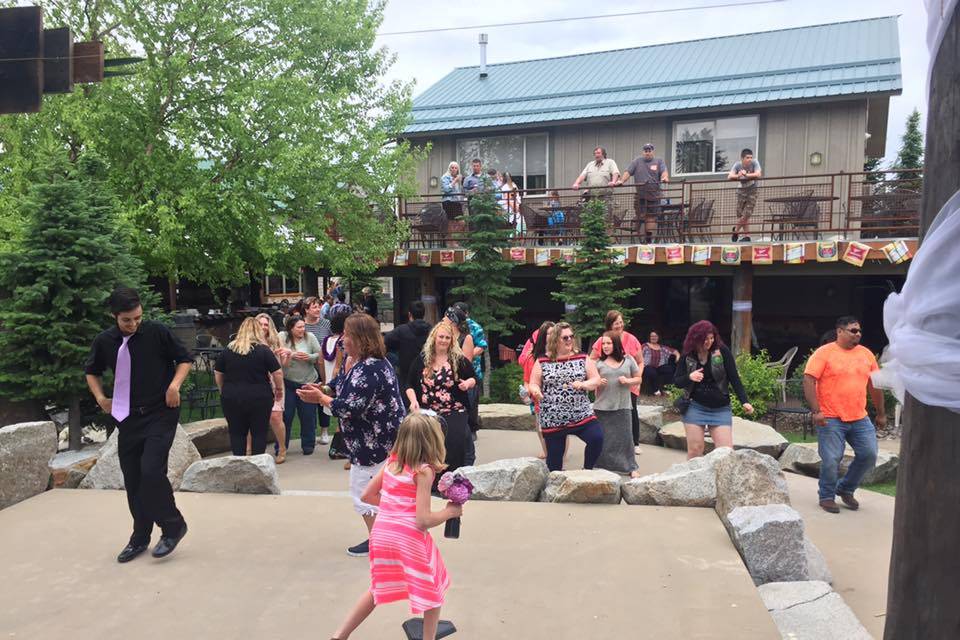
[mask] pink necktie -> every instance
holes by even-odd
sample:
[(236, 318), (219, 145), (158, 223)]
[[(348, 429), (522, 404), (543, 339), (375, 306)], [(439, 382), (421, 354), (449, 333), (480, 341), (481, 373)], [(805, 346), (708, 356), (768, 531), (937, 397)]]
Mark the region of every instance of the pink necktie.
[(112, 399), (112, 416), (119, 422), (123, 421), (130, 414), (130, 392), (131, 362), (128, 344), (130, 336), (125, 336), (118, 351), (116, 365), (114, 369), (115, 376)]

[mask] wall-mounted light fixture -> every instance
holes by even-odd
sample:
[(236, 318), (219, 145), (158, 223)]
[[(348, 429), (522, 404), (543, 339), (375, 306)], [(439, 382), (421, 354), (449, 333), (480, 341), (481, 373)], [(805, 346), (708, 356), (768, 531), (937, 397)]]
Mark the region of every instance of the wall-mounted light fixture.
[(429, 181), (429, 184), (430, 188), (437, 188), (439, 183), (439, 181), (438, 177), (434, 176), (432, 176)]
[(814, 152), (810, 154), (809, 161), (811, 166), (818, 166), (822, 164), (823, 160), (823, 156), (821, 152)]

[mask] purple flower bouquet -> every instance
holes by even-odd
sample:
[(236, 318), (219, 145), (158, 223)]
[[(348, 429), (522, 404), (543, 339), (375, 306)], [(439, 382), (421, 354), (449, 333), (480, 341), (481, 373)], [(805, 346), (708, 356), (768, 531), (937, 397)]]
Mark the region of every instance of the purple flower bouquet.
[[(470, 480), (465, 477), (454, 472), (447, 472), (442, 475), (438, 483), (438, 491), (448, 500), (458, 505), (464, 504), (472, 495), (474, 488)], [(460, 526), (460, 517), (448, 519), (445, 525), (444, 536), (447, 538), (459, 538)]]

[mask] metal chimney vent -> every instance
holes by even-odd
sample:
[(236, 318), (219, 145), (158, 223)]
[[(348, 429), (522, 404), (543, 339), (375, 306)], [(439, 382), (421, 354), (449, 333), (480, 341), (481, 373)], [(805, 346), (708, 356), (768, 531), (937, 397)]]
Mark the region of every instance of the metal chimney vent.
[(484, 33), (479, 34), (480, 56), (480, 71), (479, 76), (481, 80), (487, 77), (486, 54), (486, 49), (488, 42), (488, 35)]

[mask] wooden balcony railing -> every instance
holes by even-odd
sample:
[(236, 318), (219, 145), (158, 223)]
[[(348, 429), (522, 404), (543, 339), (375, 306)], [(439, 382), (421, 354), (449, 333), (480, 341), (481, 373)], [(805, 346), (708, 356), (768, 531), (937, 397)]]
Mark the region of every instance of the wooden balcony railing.
[[(741, 215), (737, 183), (725, 180), (677, 181), (661, 185), (660, 198), (640, 197), (633, 184), (591, 191), (566, 189), (517, 192), (519, 198), (503, 194), (499, 200), (505, 220), (512, 228), (517, 246), (571, 246), (582, 240), (580, 213), (588, 198), (600, 198), (605, 202), (608, 232), (614, 244), (671, 243), (730, 244), (732, 229)], [(918, 237), (919, 211), (922, 189), (922, 171), (915, 170), (767, 177), (757, 181), (755, 202), (747, 231), (740, 234), (754, 241), (812, 241), (823, 239), (857, 240)], [(460, 247), (469, 229), (469, 199), (444, 202), (440, 194), (430, 194), (398, 201), (398, 217), (409, 222), (411, 234), (401, 249)], [(641, 232), (645, 221), (647, 234)]]

